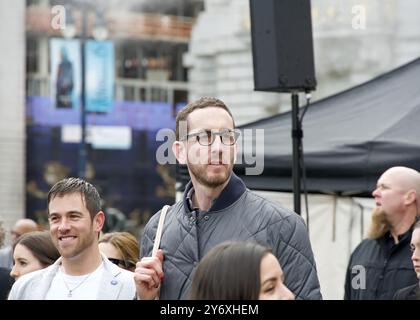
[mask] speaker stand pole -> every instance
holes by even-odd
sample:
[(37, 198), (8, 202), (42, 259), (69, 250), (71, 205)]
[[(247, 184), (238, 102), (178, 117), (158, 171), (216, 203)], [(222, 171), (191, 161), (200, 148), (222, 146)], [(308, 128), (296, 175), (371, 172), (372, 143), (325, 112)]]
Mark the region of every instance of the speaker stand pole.
[(298, 93), (292, 91), (292, 130), (293, 156), (292, 174), (293, 182), (294, 206), (294, 210), (297, 214), (301, 215), (301, 192), (300, 175), (301, 175), (299, 146), (301, 145), (301, 140), (303, 136), (303, 133), (299, 119), (299, 98)]

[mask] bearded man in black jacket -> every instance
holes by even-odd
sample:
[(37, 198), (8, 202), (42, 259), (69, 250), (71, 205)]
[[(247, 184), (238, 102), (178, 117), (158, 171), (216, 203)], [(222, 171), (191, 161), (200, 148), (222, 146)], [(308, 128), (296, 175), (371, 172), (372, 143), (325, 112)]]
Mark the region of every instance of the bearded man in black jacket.
[(413, 226), (416, 221), (420, 204), (420, 173), (410, 168), (404, 167), (392, 167), (383, 173), (377, 183), (377, 187), (372, 193), (376, 203), (376, 208), (373, 214), (368, 238), (362, 241), (351, 255), (347, 270), (345, 285), (345, 299), (354, 300), (387, 300), (393, 298), (397, 290), (415, 284), (418, 280), (411, 261), (410, 243)]

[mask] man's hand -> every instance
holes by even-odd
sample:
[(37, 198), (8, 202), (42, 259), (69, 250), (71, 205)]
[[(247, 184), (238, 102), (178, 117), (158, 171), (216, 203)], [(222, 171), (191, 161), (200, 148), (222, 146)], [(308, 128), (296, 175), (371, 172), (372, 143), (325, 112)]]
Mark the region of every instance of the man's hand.
[(161, 282), (164, 276), (163, 269), (163, 261), (164, 257), (163, 252), (160, 248), (155, 255), (157, 256), (150, 257), (146, 257), (142, 258), (138, 263), (137, 261), (134, 277), (138, 297), (142, 300), (151, 300), (156, 298), (158, 294)]

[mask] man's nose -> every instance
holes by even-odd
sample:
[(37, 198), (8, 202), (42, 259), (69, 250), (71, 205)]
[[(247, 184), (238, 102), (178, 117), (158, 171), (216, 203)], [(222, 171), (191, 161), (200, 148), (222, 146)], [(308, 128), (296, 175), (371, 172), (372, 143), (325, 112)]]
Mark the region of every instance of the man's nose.
[(67, 219), (65, 218), (63, 218), (60, 222), (58, 227), (60, 231), (64, 231), (69, 229), (70, 227)]
[(212, 151), (216, 151), (220, 150), (223, 146), (221, 139), (221, 136), (219, 135), (215, 135), (214, 141), (213, 142), (211, 146)]
[(375, 197), (379, 196), (379, 188), (375, 188), (372, 193), (372, 196)]

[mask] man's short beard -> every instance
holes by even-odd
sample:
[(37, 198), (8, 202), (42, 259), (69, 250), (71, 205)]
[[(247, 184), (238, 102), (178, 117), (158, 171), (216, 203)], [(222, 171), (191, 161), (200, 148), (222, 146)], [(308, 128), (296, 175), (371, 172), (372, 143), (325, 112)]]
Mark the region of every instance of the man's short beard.
[(206, 173), (205, 168), (204, 170), (196, 168), (191, 166), (189, 169), (191, 171), (190, 174), (194, 176), (197, 181), (201, 184), (209, 188), (215, 188), (220, 186), (224, 184), (229, 178), (231, 174), (232, 170), (228, 170), (227, 175), (228, 176), (222, 177), (220, 176), (212, 178), (209, 178)]
[(224, 184), (227, 180), (228, 179), (215, 178), (217, 179), (203, 179), (202, 177), (198, 176), (196, 176), (198, 182), (205, 186), (209, 188), (215, 188), (220, 186)]
[(387, 219), (386, 214), (383, 210), (379, 208), (375, 208), (372, 214), (372, 221), (368, 232), (368, 236), (366, 236), (370, 239), (377, 239), (383, 236), (384, 235), (389, 231), (390, 231), (391, 227)]

